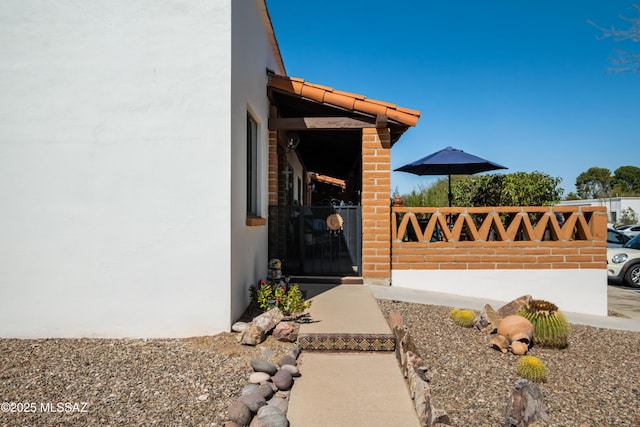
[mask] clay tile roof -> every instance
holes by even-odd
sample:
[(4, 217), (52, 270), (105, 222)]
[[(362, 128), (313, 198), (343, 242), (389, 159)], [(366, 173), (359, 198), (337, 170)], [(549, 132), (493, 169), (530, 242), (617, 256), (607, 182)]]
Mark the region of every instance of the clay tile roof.
[(342, 179), (337, 178), (325, 175), (322, 175), (314, 172), (310, 172), (310, 176), (312, 180), (329, 184), (342, 188), (344, 190), (346, 187), (346, 181)]
[(415, 126), (420, 116), (420, 112), (412, 109), (403, 108), (387, 102), (366, 98), (365, 96), (348, 92), (332, 89), (334, 88), (307, 82), (299, 78), (276, 75), (271, 75), (269, 85), (274, 88), (309, 99), (317, 102), (335, 106), (357, 112), (376, 115), (380, 114), (385, 115), (391, 119), (408, 126)]

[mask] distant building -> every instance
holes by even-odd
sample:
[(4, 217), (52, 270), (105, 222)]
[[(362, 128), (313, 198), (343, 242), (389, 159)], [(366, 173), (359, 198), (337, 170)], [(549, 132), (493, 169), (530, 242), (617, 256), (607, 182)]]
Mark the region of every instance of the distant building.
[(640, 214), (640, 197), (610, 197), (612, 198), (592, 199), (570, 200), (561, 201), (558, 205), (575, 206), (604, 206), (607, 208), (608, 216), (608, 222), (613, 225), (618, 224), (622, 217), (622, 211), (626, 209), (631, 208), (636, 214)]

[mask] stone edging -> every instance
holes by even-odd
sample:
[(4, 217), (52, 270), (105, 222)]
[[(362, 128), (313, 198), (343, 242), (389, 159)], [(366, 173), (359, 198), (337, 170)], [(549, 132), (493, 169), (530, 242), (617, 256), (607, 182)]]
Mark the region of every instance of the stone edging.
[(395, 353), (408, 386), (411, 397), (419, 419), (422, 426), (429, 427), (440, 425), (451, 425), (451, 421), (445, 410), (433, 400), (431, 393), (431, 389), (426, 373), (429, 369), (419, 354), (416, 346), (411, 336), (404, 326), (402, 315), (396, 312), (389, 313), (388, 323), (395, 336), (396, 342)]
[(228, 411), (229, 420), (224, 427), (258, 426), (277, 427), (286, 427), (290, 425), (286, 416), (292, 388), (294, 384), (294, 377), (301, 376), (297, 364), (297, 359), (300, 353), (300, 347), (289, 350), (279, 361), (277, 366), (265, 359), (257, 358), (251, 360), (252, 373), (249, 378), (249, 384), (244, 387), (239, 398), (229, 404)]

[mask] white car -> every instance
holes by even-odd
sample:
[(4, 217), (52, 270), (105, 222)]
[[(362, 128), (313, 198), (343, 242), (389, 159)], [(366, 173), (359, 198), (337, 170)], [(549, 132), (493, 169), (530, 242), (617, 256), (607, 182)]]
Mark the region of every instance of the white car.
[(634, 287), (640, 287), (640, 235), (637, 235), (620, 248), (607, 248), (607, 264), (608, 282), (615, 284), (625, 284)]
[(634, 224), (624, 229), (619, 231), (627, 235), (628, 236), (633, 237), (639, 234), (640, 234), (640, 224)]

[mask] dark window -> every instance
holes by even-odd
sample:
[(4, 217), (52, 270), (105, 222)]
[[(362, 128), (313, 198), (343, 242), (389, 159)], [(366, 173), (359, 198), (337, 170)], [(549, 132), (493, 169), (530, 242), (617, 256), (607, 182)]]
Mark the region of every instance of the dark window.
[(247, 197), (246, 201), (247, 205), (247, 214), (249, 215), (258, 216), (258, 159), (257, 122), (247, 113), (247, 170), (246, 174), (247, 184)]

